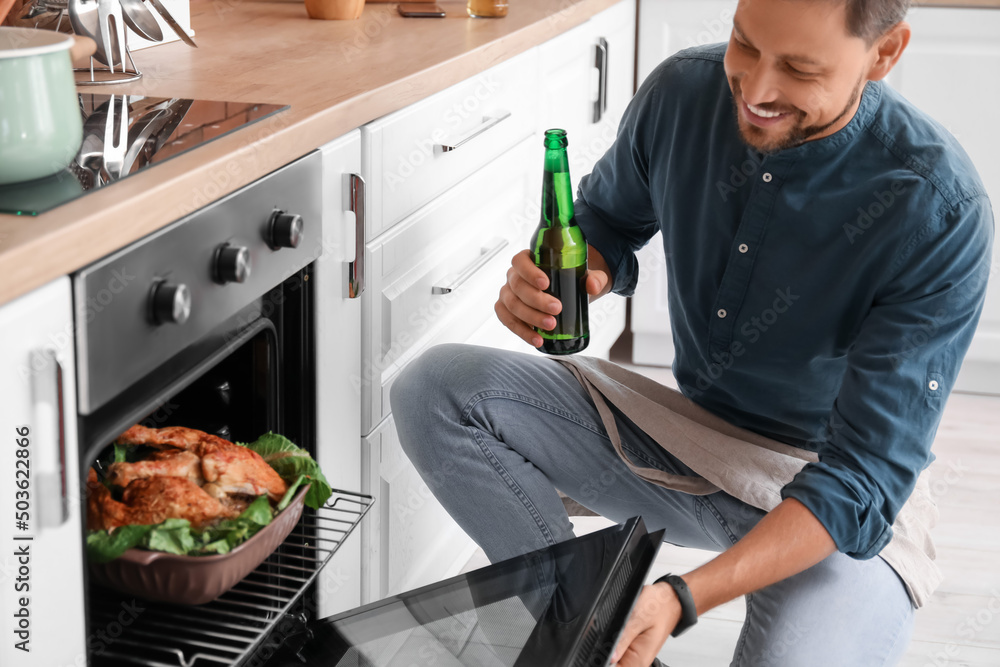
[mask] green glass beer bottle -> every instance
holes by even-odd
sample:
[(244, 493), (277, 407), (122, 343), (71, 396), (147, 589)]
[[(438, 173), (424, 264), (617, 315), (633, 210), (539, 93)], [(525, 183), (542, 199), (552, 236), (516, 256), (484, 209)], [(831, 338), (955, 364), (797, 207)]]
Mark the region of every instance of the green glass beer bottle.
[(535, 329), (543, 339), (542, 350), (551, 355), (571, 354), (584, 350), (589, 342), (588, 309), (589, 298), (586, 289), (587, 257), (587, 243), (581, 228), (575, 223), (572, 191), (566, 147), (568, 143), (565, 131), (560, 129), (547, 130), (544, 138), (545, 152), (540, 223), (530, 243), (535, 264), (548, 275), (549, 285), (545, 292), (558, 298), (562, 304), (562, 311), (555, 316), (556, 325), (552, 330)]

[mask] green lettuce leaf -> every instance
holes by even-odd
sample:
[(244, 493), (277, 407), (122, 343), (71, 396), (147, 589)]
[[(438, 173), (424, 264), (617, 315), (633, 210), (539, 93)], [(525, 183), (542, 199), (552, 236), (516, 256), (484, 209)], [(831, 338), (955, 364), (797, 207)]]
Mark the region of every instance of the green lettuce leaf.
[(104, 530), (98, 530), (88, 531), (86, 542), (86, 550), (88, 559), (95, 563), (105, 563), (117, 558), (129, 549), (140, 545), (154, 526), (149, 525), (129, 525), (121, 527), (110, 533)]
[(221, 521), (217, 525), (200, 529), (192, 528), (189, 521), (175, 518), (153, 525), (131, 525), (120, 527), (112, 531), (89, 531), (87, 537), (87, 557), (95, 563), (104, 563), (119, 557), (129, 548), (138, 547), (182, 555), (196, 556), (227, 553), (233, 548), (251, 537), (270, 522), (275, 514), (266, 495), (257, 498), (235, 519)]
[(144, 541), (143, 546), (151, 550), (161, 551), (181, 555), (186, 555), (195, 547), (195, 541), (189, 521), (185, 519), (171, 518), (153, 527)]
[(303, 475), (308, 478), (311, 485), (304, 499), (306, 505), (316, 510), (323, 506), (332, 494), (331, 487), (316, 462), (310, 455), (283, 436), (270, 432), (259, 437), (255, 442), (243, 445), (258, 453), (285, 481), (296, 482)]

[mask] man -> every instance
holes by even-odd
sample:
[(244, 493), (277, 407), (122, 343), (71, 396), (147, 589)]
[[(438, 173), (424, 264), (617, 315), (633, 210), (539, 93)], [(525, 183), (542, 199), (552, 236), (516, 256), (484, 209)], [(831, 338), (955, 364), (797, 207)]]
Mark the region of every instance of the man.
[[(580, 186), (576, 214), (591, 246), (587, 292), (631, 294), (638, 274), (635, 251), (661, 230), (667, 255), (670, 315), (676, 350), (673, 371), (684, 395), (668, 394), (609, 365), (583, 360), (558, 361), (467, 346), (444, 346), (428, 352), (396, 382), (391, 399), (402, 445), (439, 500), (494, 561), (572, 537), (572, 530), (555, 488), (614, 521), (640, 514), (671, 543), (723, 552), (677, 582), (661, 582), (645, 587), (612, 659), (625, 667), (648, 666), (674, 630), (693, 621), (681, 609), (691, 603), (698, 614), (745, 594), (748, 614), (732, 665), (892, 665), (906, 652), (914, 614), (939, 581), (927, 532), (934, 519), (925, 484), (933, 434), (982, 310), (993, 235), (992, 213), (983, 186), (968, 158), (950, 135), (882, 82), (908, 45), (907, 0), (740, 0), (729, 45), (691, 49), (664, 62), (644, 83), (626, 112), (616, 142)], [(552, 328), (560, 304), (542, 291), (546, 280), (525, 251), (515, 256), (495, 309), (502, 323), (534, 347), (542, 343), (532, 327)]]

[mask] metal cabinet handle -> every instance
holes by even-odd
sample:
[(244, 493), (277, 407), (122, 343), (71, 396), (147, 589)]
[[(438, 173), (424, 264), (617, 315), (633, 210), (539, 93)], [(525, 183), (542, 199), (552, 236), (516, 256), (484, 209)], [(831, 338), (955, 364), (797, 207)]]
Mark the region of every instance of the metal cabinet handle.
[(596, 45), (595, 66), (598, 70), (599, 74), (599, 80), (598, 99), (594, 102), (592, 118), (592, 122), (596, 123), (600, 121), (607, 109), (607, 88), (608, 66), (608, 43), (606, 39), (601, 37)]
[(457, 141), (450, 144), (438, 144), (439, 147), (442, 152), (449, 152), (455, 150), (511, 116), (511, 112), (507, 111), (495, 117), (484, 117), (481, 125)]
[(508, 240), (501, 238), (496, 238), (490, 247), (481, 248), (479, 257), (467, 267), (447, 283), (440, 286), (432, 286), (432, 294), (448, 294), (453, 292), (458, 289), (493, 258), (509, 244)]
[(37, 448), (56, 449), (58, 453), (58, 467), (55, 471), (42, 469), (32, 471), (35, 492), (33, 499), (38, 511), (38, 525), (42, 528), (56, 528), (69, 519), (66, 460), (65, 423), (65, 407), (63, 403), (63, 370), (53, 350), (37, 350), (31, 352), (31, 368), (40, 370), (35, 374), (32, 386), (34, 417), (38, 429), (35, 440)]
[(355, 213), (355, 260), (348, 263), (348, 284), (349, 298), (358, 298), (363, 292), (365, 287), (364, 270), (365, 241), (366, 231), (366, 193), (364, 180), (359, 174), (350, 174), (350, 210)]

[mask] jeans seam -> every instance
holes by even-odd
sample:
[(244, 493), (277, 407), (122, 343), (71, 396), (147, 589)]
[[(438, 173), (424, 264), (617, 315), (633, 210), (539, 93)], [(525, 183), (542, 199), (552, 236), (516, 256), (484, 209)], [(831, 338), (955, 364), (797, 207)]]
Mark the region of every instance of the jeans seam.
[(735, 544), (739, 540), (736, 536), (730, 529), (728, 525), (721, 513), (717, 509), (712, 502), (705, 497), (697, 498), (698, 502), (706, 507), (713, 515), (732, 543), (729, 545), (718, 545), (723, 548), (726, 548)]
[(753, 608), (753, 594), (746, 594), (745, 599), (746, 611), (745, 620), (738, 640), (731, 667), (739, 667), (742, 660), (753, 616), (752, 614)]
[(484, 457), (522, 504), (535, 522), (547, 544), (552, 545), (556, 544), (556, 540), (554, 539), (543, 518), (530, 500), (510, 474), (496, 457), (483, 439), (479, 429), (474, 429), (473, 435)]
[(709, 539), (722, 549), (726, 549), (726, 545), (721, 544), (719, 541), (707, 528), (704, 521), (703, 514), (705, 507), (705, 503), (700, 500), (702, 499), (695, 498), (694, 506), (695, 510), (695, 516), (702, 531)]
[(504, 398), (521, 402), (538, 408), (563, 418), (602, 436), (608, 437), (603, 428), (583, 420), (569, 412), (538, 400), (518, 393), (505, 390), (487, 390), (476, 394), (469, 399), (461, 414), (461, 421), (462, 425), (468, 425), (472, 411), (486, 398)]

